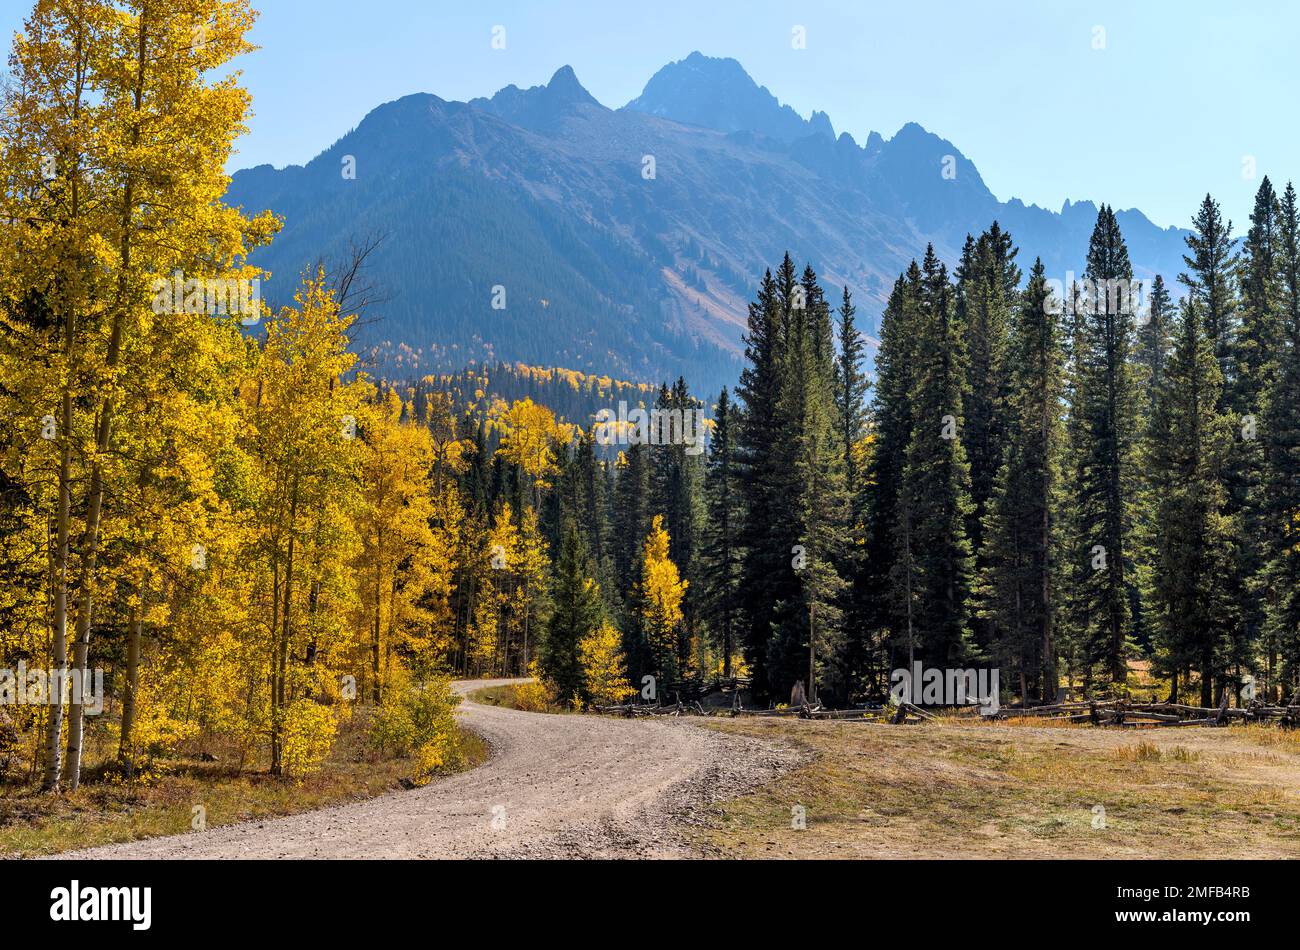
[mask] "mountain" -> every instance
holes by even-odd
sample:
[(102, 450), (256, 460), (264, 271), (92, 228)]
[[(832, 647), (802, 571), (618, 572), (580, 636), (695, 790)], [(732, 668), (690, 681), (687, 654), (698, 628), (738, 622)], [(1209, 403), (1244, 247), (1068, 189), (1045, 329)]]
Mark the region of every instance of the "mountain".
[(735, 59), (706, 57), (695, 51), (685, 60), (665, 66), (650, 79), (641, 95), (623, 108), (725, 132), (752, 131), (786, 143), (815, 134), (834, 139), (834, 132), (826, 113), (816, 112), (806, 121), (788, 105), (783, 105), (764, 87), (758, 86)]
[[(1058, 212), (994, 197), (971, 162), (950, 142), (912, 122), (888, 140), (873, 132), (861, 146), (819, 112), (807, 121), (750, 79), (738, 62), (693, 54), (656, 72), (641, 95), (617, 111), (594, 100), (566, 65), (544, 86), (506, 89), (464, 104), (421, 93), (381, 105), (325, 152), (303, 166), (253, 168), (234, 174), (227, 199), (252, 211), (271, 208), (285, 219), (282, 234), (252, 260), (273, 272), (263, 291), (273, 303), (289, 299), (299, 274), (314, 261), (339, 257), (358, 237), (385, 235), (367, 274), (388, 299), (356, 332), (380, 373), (411, 375), (501, 359), (653, 381), (684, 374), (696, 389), (710, 393), (735, 381), (746, 311), (760, 275), (787, 251), (819, 272), (832, 300), (847, 283), (870, 333), (896, 275), (932, 241), (941, 257), (954, 263), (966, 235), (999, 220), (1019, 243), (1023, 267), (1040, 255), (1053, 278), (1080, 271), (1097, 209), (1091, 202), (1068, 203)], [(1118, 214), (1139, 277), (1179, 272), (1185, 231), (1158, 228), (1136, 210)]]

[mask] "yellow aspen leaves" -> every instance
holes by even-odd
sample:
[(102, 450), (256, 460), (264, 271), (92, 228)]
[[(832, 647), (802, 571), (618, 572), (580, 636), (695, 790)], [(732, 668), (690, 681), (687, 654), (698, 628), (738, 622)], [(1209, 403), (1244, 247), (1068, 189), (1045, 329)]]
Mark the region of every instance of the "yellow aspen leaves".
[(681, 654), (680, 631), (683, 618), (682, 603), (688, 582), (680, 577), (678, 568), (669, 558), (669, 535), (663, 524), (663, 515), (655, 515), (643, 547), (641, 587), (642, 620), (654, 667), (660, 676), (673, 681), (680, 673), (678, 658)]
[(612, 624), (606, 620), (595, 633), (579, 642), (579, 652), (586, 694), (592, 705), (614, 705), (636, 692), (629, 680), (619, 632)]

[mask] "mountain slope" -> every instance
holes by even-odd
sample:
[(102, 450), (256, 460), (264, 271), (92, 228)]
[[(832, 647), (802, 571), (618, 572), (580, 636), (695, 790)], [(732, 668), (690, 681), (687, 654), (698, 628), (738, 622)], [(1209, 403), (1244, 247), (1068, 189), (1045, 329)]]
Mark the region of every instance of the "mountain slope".
[[(273, 301), (287, 299), (298, 274), (312, 261), (338, 255), (353, 237), (383, 232), (388, 238), (373, 259), (370, 276), (389, 295), (378, 322), (359, 329), (360, 341), (381, 365), (404, 344), (403, 372), (456, 368), (475, 360), (507, 359), (655, 380), (683, 373), (701, 390), (714, 391), (735, 378), (746, 309), (759, 275), (786, 251), (812, 264), (830, 287), (851, 286), (870, 330), (896, 274), (930, 242), (951, 263), (966, 234), (999, 219), (1023, 248), (1022, 257), (1041, 255), (1053, 277), (1079, 270), (1096, 209), (1090, 203), (1068, 204), (1059, 214), (1015, 201), (999, 202), (955, 145), (911, 123), (888, 141), (873, 133), (861, 147), (847, 133), (836, 137), (826, 116), (804, 120), (750, 80), (737, 63), (694, 55), (657, 73), (641, 96), (620, 110), (610, 110), (590, 96), (566, 66), (545, 87), (503, 89), (491, 98), (458, 103), (419, 93), (378, 107), (336, 144), (303, 167), (249, 169), (234, 175), (228, 199), (249, 209), (272, 208), (286, 219), (282, 235), (253, 259), (274, 272), (265, 292)], [(1139, 274), (1177, 272), (1183, 232), (1158, 229), (1136, 211), (1119, 215)], [(349, 156), (355, 164), (355, 179), (341, 174)], [(940, 174), (947, 161), (956, 177)]]

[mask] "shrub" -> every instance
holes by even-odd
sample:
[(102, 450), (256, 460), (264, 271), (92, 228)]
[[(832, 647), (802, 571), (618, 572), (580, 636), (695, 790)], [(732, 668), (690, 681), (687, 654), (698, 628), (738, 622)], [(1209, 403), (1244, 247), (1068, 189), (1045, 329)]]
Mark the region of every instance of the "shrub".
[(529, 667), (530, 680), (526, 683), (514, 685), (513, 689), (516, 708), (524, 711), (541, 712), (546, 711), (554, 705), (555, 697), (553, 689), (540, 678), (537, 661), (533, 661)]
[(338, 727), (338, 721), (333, 710), (310, 699), (303, 698), (294, 701), (285, 709), (284, 716), (282, 765), (285, 775), (298, 779), (318, 771), (329, 756)]
[(449, 678), (438, 677), (400, 691), (391, 691), (372, 722), (370, 740), (380, 750), (415, 759), (415, 782), (422, 785), (437, 774), (456, 770), (463, 765), (465, 756), (460, 733), (452, 712), (461, 699), (451, 688)]

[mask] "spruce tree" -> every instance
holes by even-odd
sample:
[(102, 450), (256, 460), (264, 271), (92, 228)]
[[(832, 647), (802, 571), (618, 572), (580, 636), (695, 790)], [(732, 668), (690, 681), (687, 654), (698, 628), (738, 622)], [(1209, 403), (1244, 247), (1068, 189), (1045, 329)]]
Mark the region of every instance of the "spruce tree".
[(1234, 337), (1233, 360), (1236, 377), (1232, 397), (1233, 410), (1239, 414), (1258, 413), (1283, 341), (1280, 229), (1281, 204), (1269, 179), (1265, 177), (1256, 195), (1250, 228), (1244, 241), (1240, 264), (1241, 320), (1240, 332)]
[(1176, 677), (1178, 670), (1194, 666), (1201, 675), (1201, 706), (1211, 706), (1215, 698), (1214, 685), (1222, 678), (1230, 657), (1234, 620), (1228, 582), (1233, 571), (1232, 525), (1226, 513), (1227, 495), (1224, 484), (1233, 439), (1231, 418), (1218, 408), (1223, 383), (1211, 336), (1201, 325), (1203, 305), (1198, 295), (1193, 295), (1183, 304), (1175, 347), (1157, 401), (1145, 466), (1156, 492), (1153, 610), (1161, 667)]
[(837, 334), (839, 343), (835, 372), (835, 403), (837, 436), (843, 450), (842, 469), (847, 502), (845, 543), (841, 547), (839, 573), (846, 583), (839, 650), (830, 658), (836, 668), (832, 680), (841, 689), (827, 698), (833, 701), (845, 701), (860, 688), (871, 648), (869, 594), (865, 581), (865, 519), (867, 496), (864, 466), (869, 424), (866, 398), (870, 382), (863, 368), (864, 341), (856, 325), (856, 312), (849, 289), (845, 287), (842, 294)]
[(755, 697), (762, 701), (772, 695), (768, 674), (768, 644), (776, 622), (777, 605), (790, 601), (795, 590), (790, 561), (792, 541), (789, 526), (780, 522), (779, 513), (787, 493), (788, 469), (784, 462), (784, 433), (778, 430), (782, 372), (781, 356), (795, 281), (793, 263), (787, 254), (776, 276), (766, 271), (755, 300), (749, 306), (745, 362), (736, 391), (741, 411), (735, 430), (735, 463), (742, 514), (738, 539), (741, 552), (741, 589), (745, 592), (742, 615), (745, 655), (752, 677)]
[(615, 580), (619, 590), (625, 592), (633, 590), (639, 574), (640, 543), (648, 531), (651, 518), (648, 447), (641, 445), (630, 445), (620, 453), (617, 461), (613, 511), (614, 530), (612, 543)]
[[(1134, 361), (1137, 437), (1139, 447), (1158, 433), (1152, 433), (1156, 400), (1164, 381), (1172, 348), (1172, 330), (1176, 317), (1169, 292), (1161, 275), (1156, 275), (1143, 308), (1138, 311)], [(1141, 592), (1136, 638), (1142, 651), (1152, 648), (1150, 631), (1155, 624), (1149, 613), (1154, 553), (1156, 495), (1149, 479), (1138, 478), (1133, 499), (1134, 532), (1129, 544), (1136, 587)]]
[(739, 552), (736, 541), (739, 513), (732, 435), (735, 411), (724, 386), (717, 404), (705, 478), (705, 495), (708, 514), (702, 555), (703, 565), (702, 576), (705, 587), (705, 615), (723, 663), (723, 677), (731, 677), (740, 599), (738, 580)]
[(576, 443), (565, 446), (557, 446), (555, 454), (558, 471), (553, 477), (550, 491), (543, 493), (540, 498), (539, 511), (541, 525), (550, 551), (554, 553), (560, 549), (565, 524), (572, 520), (586, 541), (585, 515), (580, 468)]
[(905, 565), (909, 554), (910, 523), (905, 517), (901, 492), (907, 447), (911, 439), (913, 421), (911, 394), (913, 390), (922, 275), (915, 260), (896, 281), (881, 319), (881, 343), (876, 362), (876, 387), (872, 405), (873, 441), (866, 467), (865, 562), (857, 584), (862, 590), (864, 636), (889, 648), (888, 666), (895, 666), (904, 656), (910, 666), (914, 634), (910, 620), (910, 590)]
[(1240, 326), (1232, 341), (1233, 384), (1226, 400), (1239, 433), (1230, 464), (1227, 487), (1229, 493), (1227, 511), (1236, 527), (1236, 559), (1231, 588), (1240, 624), (1233, 634), (1233, 663), (1239, 666), (1253, 663), (1266, 622), (1266, 593), (1260, 586), (1268, 557), (1267, 538), (1270, 530), (1263, 504), (1265, 446), (1259, 435), (1263, 401), (1275, 375), (1283, 337), (1283, 323), (1281, 311), (1279, 201), (1267, 177), (1258, 189), (1240, 261)]
[(538, 655), (540, 666), (546, 677), (554, 683), (560, 698), (566, 700), (581, 694), (584, 685), (579, 644), (599, 631), (604, 619), (600, 592), (585, 545), (577, 525), (570, 521), (565, 524), (555, 569), (552, 596), (553, 608)]
[[(811, 267), (805, 267), (788, 315), (782, 349), (777, 428), (782, 433), (781, 456), (789, 487), (776, 501), (777, 518), (792, 551), (786, 571), (793, 573), (791, 594), (778, 603), (769, 651), (768, 682), (775, 695), (786, 695), (796, 681), (806, 681), (808, 697), (814, 698), (825, 657), (839, 655), (840, 601), (844, 585), (838, 571), (847, 516), (842, 467), (843, 451), (837, 438), (834, 381), (833, 331), (829, 305)], [(833, 688), (842, 695), (844, 684), (837, 682)]]
[(1085, 293), (1074, 301), (1075, 332), (1070, 361), (1074, 377), (1070, 388), (1069, 431), (1073, 493), (1068, 554), (1071, 580), (1070, 620), (1084, 649), (1085, 684), (1090, 683), (1092, 670), (1099, 668), (1114, 684), (1124, 684), (1139, 599), (1129, 551), (1134, 527), (1136, 394), (1132, 362), (1134, 316), (1131, 293), (1132, 269), (1123, 237), (1111, 207), (1102, 205), (1090, 240), (1085, 273)]
[(1017, 312), (1009, 346), (1010, 386), (1008, 401), (1006, 449), (990, 505), (986, 530), (987, 550), (981, 574), (982, 612), (995, 619), (998, 638), (994, 650), (1000, 664), (1019, 674), (1021, 696), (1026, 700), (1035, 693), (1045, 702), (1054, 701), (1058, 684), (1055, 659), (1054, 624), (1060, 580), (1056, 563), (1060, 494), (1060, 469), (1064, 441), (1063, 408), (1064, 360), (1060, 317), (1063, 302), (1052, 299), (1041, 260), (1036, 260)]
[(1209, 340), (1225, 384), (1223, 401), (1233, 381), (1232, 351), (1237, 319), (1236, 289), (1238, 261), (1233, 249), (1232, 223), (1223, 221), (1217, 201), (1207, 193), (1193, 219), (1193, 230), (1185, 240), (1190, 253), (1183, 256), (1188, 271), (1179, 275), (1179, 280), (1202, 300), (1204, 331)]
[[(965, 328), (969, 356), (963, 395), (964, 421), (962, 442), (970, 462), (972, 507), (967, 529), (978, 568), (984, 563), (983, 537), (988, 507), (1003, 458), (1005, 436), (1009, 371), (1007, 353), (1010, 324), (1021, 273), (1013, 262), (1017, 252), (1010, 237), (996, 222), (976, 240), (968, 239), (957, 275), (957, 302), (960, 322)], [(988, 615), (977, 622), (977, 641), (988, 647), (995, 635), (996, 615)]]
[(607, 582), (612, 578), (604, 576), (611, 569), (608, 548), (609, 527), (607, 517), (606, 482), (603, 461), (598, 457), (593, 428), (580, 434), (576, 452), (579, 475), (579, 491), (582, 507), (582, 526), (587, 547), (602, 581)]
[(1266, 535), (1267, 568), (1261, 585), (1268, 604), (1266, 630), (1266, 666), (1273, 697), (1291, 701), (1300, 685), (1300, 218), (1294, 186), (1288, 184), (1281, 201), (1279, 212), (1279, 296), (1283, 327), (1277, 367), (1264, 398), (1262, 433), (1265, 454), (1262, 509)]
[(1165, 368), (1172, 346), (1171, 326), (1174, 318), (1174, 312), (1170, 294), (1161, 275), (1155, 275), (1144, 319), (1137, 329), (1134, 357), (1140, 371), (1139, 386), (1145, 398), (1142, 404), (1144, 412), (1149, 413), (1162, 383)]
[(915, 374), (910, 395), (914, 423), (904, 463), (900, 523), (896, 528), (896, 543), (907, 549), (901, 559), (905, 595), (914, 601), (914, 641), (930, 665), (949, 667), (963, 664), (974, 654), (970, 628), (973, 559), (966, 529), (971, 510), (969, 466), (962, 441), (963, 425), (962, 391), (966, 372), (963, 328), (958, 323), (947, 271), (929, 246), (923, 264), (921, 311), (914, 356)]
[(861, 479), (859, 459), (860, 444), (867, 431), (866, 397), (871, 382), (863, 369), (864, 353), (864, 340), (855, 323), (856, 308), (853, 304), (849, 289), (844, 287), (839, 312), (838, 334), (839, 350), (835, 371), (835, 401), (838, 436), (843, 449), (843, 470), (846, 484), (855, 494)]
[[(1263, 603), (1252, 588), (1265, 556), (1259, 539), (1260, 526), (1256, 504), (1263, 452), (1257, 441), (1257, 408), (1246, 407), (1241, 401), (1264, 384), (1272, 358), (1267, 350), (1271, 333), (1267, 299), (1269, 282), (1266, 275), (1257, 274), (1252, 299), (1255, 311), (1238, 331), (1238, 280), (1243, 266), (1234, 250), (1230, 222), (1223, 224), (1217, 203), (1208, 194), (1193, 221), (1194, 232), (1186, 240), (1192, 254), (1184, 258), (1190, 272), (1179, 276), (1199, 303), (1204, 316), (1204, 326), (1224, 380), (1219, 407), (1234, 414), (1241, 436), (1229, 464), (1227, 514), (1237, 530), (1237, 562), (1227, 579), (1237, 624), (1231, 635), (1231, 663), (1238, 668), (1250, 662), (1263, 620)], [(1263, 209), (1257, 200), (1249, 239), (1250, 261), (1270, 257), (1268, 194), (1264, 194)], [(1236, 364), (1238, 355), (1254, 362), (1243, 367)]]

